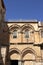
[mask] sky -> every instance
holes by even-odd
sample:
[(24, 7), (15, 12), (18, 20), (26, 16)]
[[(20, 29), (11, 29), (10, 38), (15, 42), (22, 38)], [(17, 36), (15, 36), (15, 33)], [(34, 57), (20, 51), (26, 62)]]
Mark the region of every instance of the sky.
[(34, 20), (43, 21), (43, 0), (4, 0), (5, 5), (6, 9), (6, 18), (4, 19), (9, 20), (20, 20), (18, 19), (27, 20)]

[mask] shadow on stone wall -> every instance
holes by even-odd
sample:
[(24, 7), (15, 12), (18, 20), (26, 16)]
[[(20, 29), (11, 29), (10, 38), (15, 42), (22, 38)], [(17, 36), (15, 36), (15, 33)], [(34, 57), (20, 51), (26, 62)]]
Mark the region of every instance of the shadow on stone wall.
[[(7, 63), (8, 65), (9, 57), (9, 30), (8, 26), (6, 22), (4, 22), (2, 26), (2, 32), (0, 38), (1, 44), (1, 48), (4, 47), (2, 48), (6, 48), (6, 53), (5, 60), (6, 64), (5, 65), (6, 65)], [(0, 58), (1, 56), (1, 61), (2, 63), (1, 64), (3, 65), (3, 58), (1, 54)]]

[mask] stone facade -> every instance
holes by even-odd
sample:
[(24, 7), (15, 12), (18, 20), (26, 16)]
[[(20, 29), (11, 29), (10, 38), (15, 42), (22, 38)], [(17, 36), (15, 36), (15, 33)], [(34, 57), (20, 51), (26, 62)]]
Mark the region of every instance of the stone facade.
[(10, 21), (6, 21), (4, 20), (5, 14), (6, 9), (5, 8), (3, 1), (4, 0), (0, 0), (0, 4), (1, 2), (0, 7), (0, 65), (13, 65), (14, 61), (15, 63), (18, 62), (17, 65), (43, 65), (43, 26), (42, 22), (40, 22), (36, 20), (24, 20)]

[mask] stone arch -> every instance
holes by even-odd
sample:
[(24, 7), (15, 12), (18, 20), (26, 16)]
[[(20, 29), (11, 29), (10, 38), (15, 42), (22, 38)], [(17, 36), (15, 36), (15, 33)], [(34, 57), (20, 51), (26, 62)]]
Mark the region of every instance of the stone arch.
[(42, 31), (43, 31), (43, 28), (41, 28), (40, 27), (39, 32)]
[(12, 50), (11, 48), (9, 52), (11, 56), (12, 53), (16, 53), (20, 54), (21, 53), (19, 49), (15, 48), (12, 48)]
[(35, 60), (36, 60), (36, 56), (37, 56), (36, 52), (31, 48), (28, 47), (22, 50), (22, 59), (23, 59), (25, 55), (29, 53), (34, 55), (35, 56)]
[[(12, 49), (10, 49), (10, 51), (9, 51), (9, 56), (10, 58), (15, 60), (15, 59), (18, 59), (19, 61), (21, 53), (20, 50), (16, 48), (12, 48)], [(13, 59), (12, 57), (15, 56)], [(15, 53), (16, 55), (14, 55)], [(13, 55), (13, 56), (12, 55)], [(12, 57), (11, 57), (12, 56)]]
[(13, 28), (13, 30), (16, 29), (20, 29), (20, 25), (14, 24), (10, 26), (9, 28), (10, 32)]
[(25, 30), (26, 29), (32, 29), (34, 31), (35, 30), (33, 26), (29, 24), (24, 24), (22, 27), (21, 31)]
[[(38, 37), (43, 38), (43, 28), (40, 28), (39, 30), (39, 34), (40, 36)], [(43, 40), (41, 40), (42, 41), (43, 43)]]

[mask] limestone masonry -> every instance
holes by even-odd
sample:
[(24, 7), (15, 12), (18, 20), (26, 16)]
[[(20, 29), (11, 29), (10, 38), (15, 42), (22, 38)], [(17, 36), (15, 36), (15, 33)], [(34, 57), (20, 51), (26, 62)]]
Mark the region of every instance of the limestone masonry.
[(0, 65), (17, 65), (15, 64), (20, 65), (43, 65), (43, 22), (42, 22), (35, 20), (15, 20), (5, 21), (5, 16), (6, 8), (5, 8), (3, 0), (0, 0)]

